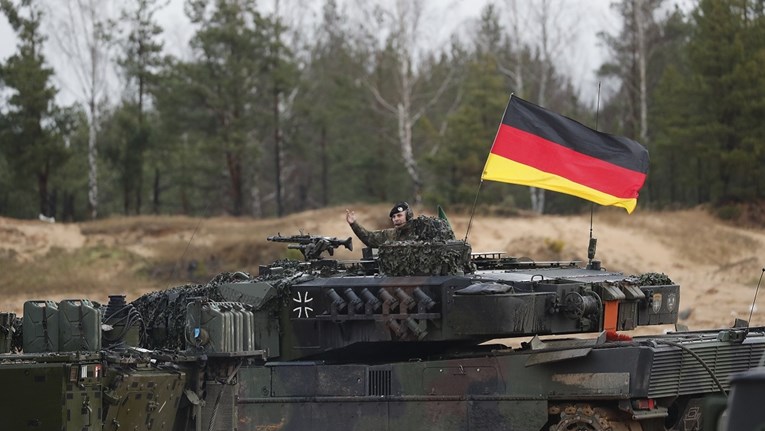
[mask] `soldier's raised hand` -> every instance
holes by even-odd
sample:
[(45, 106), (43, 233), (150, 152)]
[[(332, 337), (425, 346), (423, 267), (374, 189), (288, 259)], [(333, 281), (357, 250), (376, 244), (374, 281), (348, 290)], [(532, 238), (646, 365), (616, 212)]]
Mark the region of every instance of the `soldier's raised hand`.
[(351, 209), (346, 209), (346, 220), (348, 224), (351, 224), (355, 222), (356, 220), (355, 212), (350, 210)]

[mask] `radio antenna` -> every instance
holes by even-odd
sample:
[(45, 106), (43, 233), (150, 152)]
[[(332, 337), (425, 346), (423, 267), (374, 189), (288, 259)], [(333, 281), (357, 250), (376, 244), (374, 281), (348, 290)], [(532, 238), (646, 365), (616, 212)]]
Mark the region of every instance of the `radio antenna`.
[[(594, 209), (594, 205), (591, 201), (590, 206), (590, 227), (589, 232), (588, 255), (588, 262), (587, 269), (599, 269), (597, 264), (593, 266), (593, 262), (596, 253), (597, 239), (593, 237), (593, 225)], [(598, 85), (596, 104), (595, 130), (598, 131), (599, 107), (600, 103), (601, 83), (599, 80)]]
[(750, 311), (749, 318), (747, 322), (747, 326), (750, 326), (753, 312), (755, 307), (758, 291), (760, 287), (763, 276), (764, 273), (765, 275), (765, 268), (763, 268), (756, 288), (752, 305), (750, 309)]
[[(180, 258), (180, 262), (183, 262), (190, 248), (192, 242), (197, 233), (200, 229), (204, 216), (204, 215), (198, 219), (193, 231)], [(168, 283), (168, 289), (170, 286), (170, 284), (176, 275), (177, 269), (176, 265), (173, 265), (173, 269), (172, 269)], [(209, 200), (204, 207), (203, 214), (208, 214), (210, 206)]]

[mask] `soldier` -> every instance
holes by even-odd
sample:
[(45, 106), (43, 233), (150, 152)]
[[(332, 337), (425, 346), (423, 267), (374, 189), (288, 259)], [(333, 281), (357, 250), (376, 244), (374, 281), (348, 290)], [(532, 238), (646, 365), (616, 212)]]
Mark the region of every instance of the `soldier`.
[(413, 212), (407, 202), (399, 202), (390, 211), (389, 215), (394, 227), (380, 230), (370, 231), (361, 226), (356, 220), (355, 213), (346, 208), (346, 219), (353, 231), (364, 244), (369, 247), (378, 247), (388, 241), (393, 241), (416, 240), (418, 239), (409, 222), (413, 219)]

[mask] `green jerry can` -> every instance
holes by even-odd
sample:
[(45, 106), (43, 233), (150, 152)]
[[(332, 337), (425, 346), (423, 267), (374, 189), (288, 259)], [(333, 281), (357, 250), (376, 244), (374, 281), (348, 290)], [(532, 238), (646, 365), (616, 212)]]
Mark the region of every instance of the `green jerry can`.
[(40, 300), (33, 300), (24, 302), (24, 312), (22, 325), (23, 337), (22, 349), (26, 353), (57, 352), (59, 349), (59, 313), (58, 306), (54, 301)]
[(58, 305), (59, 313), (59, 351), (63, 352), (74, 351), (97, 351), (101, 349), (102, 328), (101, 327), (101, 310), (92, 301), (81, 299), (68, 299), (60, 301)]
[(211, 353), (225, 353), (251, 351), (256, 349), (253, 312), (251, 307), (245, 304), (230, 302), (193, 301), (187, 307), (187, 341), (197, 348), (201, 348), (205, 351)]

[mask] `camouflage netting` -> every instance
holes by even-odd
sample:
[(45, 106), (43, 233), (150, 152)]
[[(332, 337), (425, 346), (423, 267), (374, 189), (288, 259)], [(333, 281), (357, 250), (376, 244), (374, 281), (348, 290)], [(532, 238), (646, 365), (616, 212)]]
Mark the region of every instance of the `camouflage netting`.
[[(270, 273), (256, 277), (256, 281), (266, 281), (276, 288), (279, 293), (279, 297), (281, 297), (282, 305), (286, 306), (290, 304), (291, 296), (282, 294), (283, 292), (288, 291), (291, 286), (300, 283), (310, 281), (316, 277), (316, 273), (312, 271), (306, 266), (306, 262), (290, 260), (281, 260), (273, 263), (270, 267)], [(320, 271), (321, 276), (328, 277), (338, 272), (335, 268), (325, 268)]]
[[(267, 281), (280, 292), (297, 283), (308, 281), (315, 276), (308, 273), (304, 262), (285, 260), (273, 263), (270, 274), (254, 278), (249, 274), (243, 272), (223, 273), (218, 275), (205, 285), (195, 284), (189, 284), (143, 295), (131, 303), (140, 312), (149, 336), (145, 347), (155, 349), (182, 350), (186, 347), (185, 337), (186, 311), (189, 303), (196, 300), (207, 300), (216, 302), (233, 300), (225, 296), (220, 287), (229, 283), (247, 281)], [(283, 297), (289, 299), (289, 294)]]
[(224, 301), (218, 289), (220, 285), (232, 282), (245, 280), (251, 278), (248, 274), (240, 272), (234, 273), (221, 273), (205, 285), (189, 284), (143, 295), (131, 303), (139, 311), (149, 334), (146, 347), (154, 349), (185, 349), (185, 338), (186, 308), (189, 303), (198, 299), (206, 299), (212, 301)]
[(411, 220), (407, 223), (418, 240), (425, 241), (446, 241), (455, 240), (455, 236), (450, 226), (446, 220), (422, 215)]
[(386, 243), (379, 247), (378, 258), (380, 273), (392, 276), (427, 275), (454, 275), (473, 271), (470, 261), (471, 247), (463, 241), (457, 241), (451, 228), (447, 221), (439, 218), (424, 216), (420, 216), (407, 222), (417, 241), (399, 241)]
[(642, 274), (629, 276), (624, 280), (636, 285), (643, 286), (657, 286), (670, 285), (674, 284), (670, 278), (666, 275), (662, 273), (644, 273)]
[[(267, 281), (280, 291), (294, 284), (311, 280), (316, 277), (311, 272), (310, 265), (303, 261), (289, 260), (277, 260), (269, 266), (270, 272), (265, 275), (261, 275), (256, 278), (257, 281)], [(326, 268), (321, 271), (322, 276), (329, 276), (338, 272), (336, 268)]]
[(463, 241), (452, 240), (450, 241), (403, 241), (386, 243), (379, 248), (378, 259), (380, 272), (385, 275), (394, 276), (437, 275), (456, 275), (470, 272), (474, 270), (470, 261), (471, 247)]

